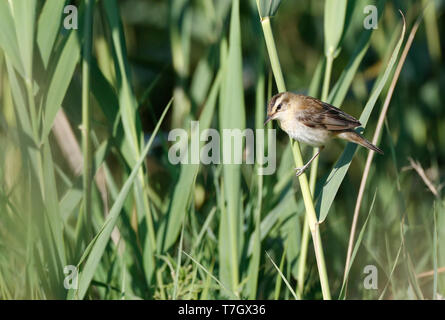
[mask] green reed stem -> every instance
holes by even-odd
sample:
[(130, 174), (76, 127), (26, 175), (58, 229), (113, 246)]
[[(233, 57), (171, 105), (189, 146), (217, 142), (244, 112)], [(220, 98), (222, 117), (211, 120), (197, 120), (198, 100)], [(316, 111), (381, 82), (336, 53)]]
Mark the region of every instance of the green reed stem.
[(92, 165), (91, 142), (90, 136), (91, 130), (91, 108), (89, 94), (91, 89), (90, 80), (90, 68), (92, 56), (92, 48), (93, 30), (92, 26), (93, 22), (93, 12), (94, 0), (86, 0), (86, 12), (84, 24), (84, 36), (82, 66), (82, 138), (83, 160), (83, 195), (84, 203), (83, 207), (84, 211), (84, 218), (91, 217), (91, 198), (92, 176)]
[(327, 55), (326, 58), (326, 67), (324, 76), (324, 80), (323, 84), (321, 100), (325, 102), (328, 98), (329, 89), (330, 85), (330, 81), (331, 77), (332, 69), (334, 58), (332, 55)]
[[(308, 180), (306, 174), (304, 173), (299, 176), (299, 181), (306, 211), (306, 217), (312, 236), (319, 275), (323, 295), (323, 299), (330, 300), (331, 298), (327, 274), (324, 257), (323, 248), (319, 231), (316, 214)], [(272, 68), (277, 86), (279, 91), (282, 92), (286, 91), (284, 80), (279, 61), (269, 17), (261, 18), (261, 23)], [(303, 167), (303, 161), (300, 148), (298, 142), (289, 138), (292, 146), (294, 160), (297, 167)]]
[[(307, 256), (307, 252), (309, 240), (309, 226), (307, 220), (307, 216), (305, 216), (300, 251), (300, 256), (298, 265), (297, 286), (297, 294), (301, 300), (304, 289), (304, 279)], [(324, 77), (321, 100), (326, 101), (328, 97), (333, 61), (334, 59), (332, 55), (328, 55), (326, 61), (326, 67)], [(319, 156), (311, 163), (310, 180), (310, 190), (312, 195), (314, 195), (316, 181), (319, 161)], [(319, 148), (313, 148), (313, 156), (319, 151)]]

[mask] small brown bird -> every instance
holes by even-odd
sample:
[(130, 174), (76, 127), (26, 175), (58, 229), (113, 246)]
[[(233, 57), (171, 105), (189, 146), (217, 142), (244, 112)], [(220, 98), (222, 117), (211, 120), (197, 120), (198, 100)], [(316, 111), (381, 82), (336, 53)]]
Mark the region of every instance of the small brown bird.
[(297, 172), (297, 176), (301, 175), (318, 155), (328, 141), (335, 137), (338, 137), (363, 146), (378, 153), (383, 154), (381, 150), (352, 129), (361, 126), (360, 122), (352, 116), (329, 104), (312, 97), (288, 92), (283, 92), (272, 97), (268, 105), (265, 125), (270, 121), (275, 119), (279, 120), (280, 127), (292, 138), (296, 140), (307, 144), (311, 146), (320, 148), (316, 154), (301, 168), (296, 168)]

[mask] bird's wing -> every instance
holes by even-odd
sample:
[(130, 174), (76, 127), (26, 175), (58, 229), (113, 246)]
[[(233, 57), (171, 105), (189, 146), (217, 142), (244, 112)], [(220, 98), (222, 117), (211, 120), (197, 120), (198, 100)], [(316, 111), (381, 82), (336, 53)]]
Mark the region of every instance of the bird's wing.
[(307, 126), (313, 128), (322, 128), (334, 131), (340, 131), (355, 128), (362, 125), (359, 121), (353, 117), (337, 108), (327, 103), (311, 97), (306, 97), (300, 107), (300, 111), (298, 114), (298, 120)]

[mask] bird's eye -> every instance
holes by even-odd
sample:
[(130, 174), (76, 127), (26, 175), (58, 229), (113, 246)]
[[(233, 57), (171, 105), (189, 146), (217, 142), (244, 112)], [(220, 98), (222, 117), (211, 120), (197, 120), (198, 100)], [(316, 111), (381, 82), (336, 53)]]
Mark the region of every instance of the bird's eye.
[(282, 103), (281, 103), (277, 106), (276, 111), (279, 111), (281, 109), (282, 105)]

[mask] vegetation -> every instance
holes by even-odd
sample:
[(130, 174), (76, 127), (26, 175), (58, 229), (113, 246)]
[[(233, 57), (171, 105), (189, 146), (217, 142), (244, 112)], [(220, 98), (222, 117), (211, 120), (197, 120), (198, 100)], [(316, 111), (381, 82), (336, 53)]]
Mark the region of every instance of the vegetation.
[[(442, 191), (445, 171), (445, 114), (443, 94), (445, 75), (442, 55), (445, 5), (443, 1), (357, 0), (304, 1), (266, 0), (72, 0), (0, 0), (0, 299), (412, 299), (441, 299), (445, 294), (445, 198)], [(359, 118), (366, 137), (385, 151), (384, 157), (339, 141), (326, 147), (307, 173), (296, 179), (293, 168), (301, 166), (316, 150), (290, 140), (277, 126), (277, 171), (270, 175), (259, 175), (261, 155), (256, 154), (254, 164), (172, 164), (168, 154), (175, 142), (168, 138), (172, 129), (183, 128), (192, 136), (208, 129), (263, 129), (267, 101), (274, 93), (287, 90), (311, 95), (328, 102)], [(364, 21), (370, 17), (369, 4), (377, 8), (377, 28), (365, 28)], [(190, 156), (197, 151), (191, 143), (183, 146)], [(274, 141), (266, 138), (266, 155)], [(190, 123), (199, 120), (199, 132)], [(221, 147), (229, 142), (222, 134)], [(245, 148), (243, 156), (255, 151)]]

